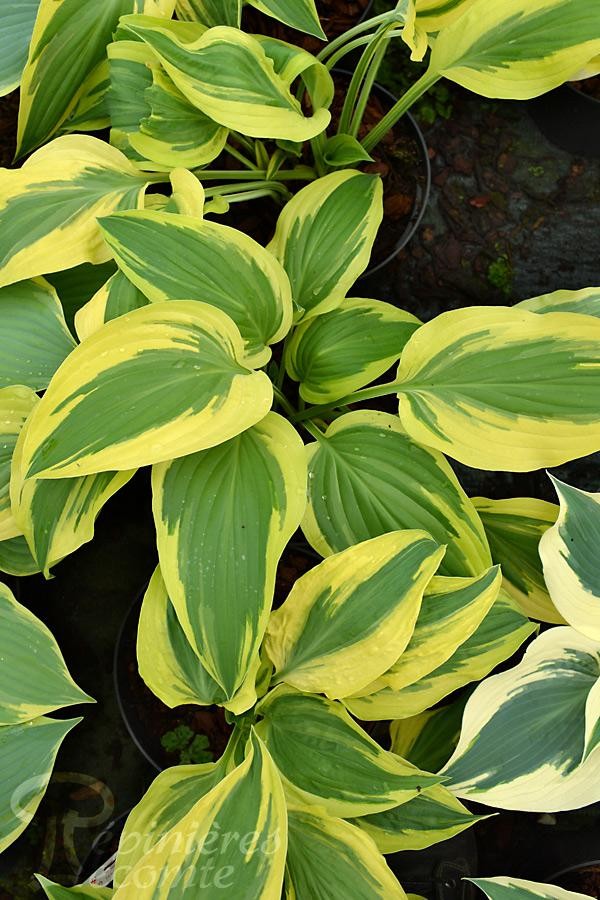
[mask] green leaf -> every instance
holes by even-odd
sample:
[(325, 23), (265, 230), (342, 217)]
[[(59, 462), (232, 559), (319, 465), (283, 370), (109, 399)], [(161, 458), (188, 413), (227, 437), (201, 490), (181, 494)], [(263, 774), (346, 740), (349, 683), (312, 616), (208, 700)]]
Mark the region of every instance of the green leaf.
[(27, 55), (40, 0), (4, 0), (0, 12), (0, 97), (7, 94), (19, 86), (23, 69), (27, 60)]
[(0, 388), (0, 541), (5, 541), (21, 534), (20, 528), (16, 521), (11, 507), (10, 490), (11, 469), (14, 452), (20, 434), (28, 417), (38, 401), (36, 394), (28, 387), (17, 385), (17, 386)]
[(276, 19), (286, 25), (297, 30), (310, 34), (325, 41), (326, 37), (321, 27), (318, 12), (314, 0), (247, 0), (250, 4), (260, 11)]
[(0, 332), (2, 336), (2, 354), (0, 358), (0, 387), (18, 384), (27, 386), (36, 391), (45, 389), (57, 368), (76, 345), (67, 327), (61, 305), (54, 289), (41, 279), (20, 282), (0, 288)]
[(9, 589), (0, 583), (0, 735), (2, 726), (14, 725), (26, 722), (59, 708), (94, 701), (75, 684), (70, 675), (58, 646), (52, 635), (45, 625), (16, 600)]
[(426, 587), (445, 553), (425, 532), (408, 530), (394, 532), (366, 541), (328, 558), (297, 580), (284, 604), (272, 614), (265, 644), (266, 652), (275, 665), (274, 683), (284, 682), (306, 692), (323, 693), (333, 700), (358, 693), (389, 669), (403, 652), (411, 639)]
[(305, 321), (296, 329), (290, 342), (286, 362), (287, 372), (293, 379), (300, 382), (300, 396), (309, 403), (322, 404), (331, 402), (355, 391), (379, 377), (398, 360), (407, 341), (421, 324), (416, 317), (382, 301), (353, 298), (348, 298), (336, 309)]
[(274, 237), (267, 247), (281, 262), (289, 277), (298, 318), (316, 316), (340, 306), (350, 288), (368, 265), (373, 244), (383, 215), (382, 184), (378, 177), (353, 170), (346, 170), (319, 178), (303, 188), (286, 204), (279, 217)]
[(224, 25), (240, 27), (241, 18), (242, 0), (177, 0), (176, 9), (178, 18), (187, 21), (196, 21), (208, 27)]
[(529, 646), (521, 663), (509, 670), (486, 680), (478, 686), (467, 702), (458, 746), (442, 772), (448, 779), (448, 786), (456, 796), (504, 809), (551, 812), (574, 809), (600, 800), (600, 701), (600, 645), (571, 628), (559, 626), (546, 631)]
[(276, 413), (269, 413), (261, 422), (221, 446), (153, 467), (154, 512), (161, 569), (170, 597), (188, 639), (208, 671), (230, 699), (241, 686), (257, 656), (267, 623), (273, 597), (277, 564), (289, 539), (298, 527), (306, 502), (306, 468), (303, 444), (293, 426)]
[(321, 806), (329, 815), (346, 817), (359, 816), (388, 809), (413, 798), (424, 788), (437, 783), (442, 779), (423, 772), (383, 749), (353, 721), (340, 704), (313, 694), (303, 694), (283, 684), (266, 696), (256, 710), (263, 718), (256, 730), (263, 738), (293, 798), (298, 798), (304, 804)]
[(309, 477), (308, 481), (309, 501), (302, 528), (309, 543), (323, 556), (340, 551), (359, 542), (391, 531), (416, 528), (426, 531), (439, 543), (448, 545), (438, 574), (461, 576), (478, 575), (491, 564), (491, 557), (481, 521), (444, 457), (438, 452), (419, 445), (406, 434), (397, 417), (385, 413), (363, 410), (343, 415), (330, 426), (321, 440), (308, 445)]
[(4, 851), (25, 829), (33, 817), (44, 795), (49, 782), (57, 753), (64, 738), (82, 719), (57, 720), (41, 717), (25, 723), (0, 727), (0, 768), (2, 775), (0, 786), (0, 852)]
[(356, 137), (346, 134), (338, 134), (327, 139), (323, 148), (323, 159), (330, 166), (335, 168), (340, 167), (350, 167), (362, 162), (373, 162), (372, 158), (363, 147)]

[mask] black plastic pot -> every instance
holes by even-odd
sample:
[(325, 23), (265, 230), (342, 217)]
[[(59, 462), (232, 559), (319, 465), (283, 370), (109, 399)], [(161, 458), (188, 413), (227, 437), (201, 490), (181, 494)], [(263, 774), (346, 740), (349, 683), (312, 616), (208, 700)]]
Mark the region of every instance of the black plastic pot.
[(478, 862), (477, 845), (472, 828), (455, 837), (419, 851), (406, 851), (386, 855), (386, 861), (406, 892), (420, 895), (430, 900), (474, 900), (477, 892), (472, 883), (464, 879), (477, 875)]
[(600, 100), (588, 95), (568, 84), (564, 84), (558, 88), (529, 102), (529, 113), (541, 131), (554, 145), (575, 155), (591, 158), (600, 158)]

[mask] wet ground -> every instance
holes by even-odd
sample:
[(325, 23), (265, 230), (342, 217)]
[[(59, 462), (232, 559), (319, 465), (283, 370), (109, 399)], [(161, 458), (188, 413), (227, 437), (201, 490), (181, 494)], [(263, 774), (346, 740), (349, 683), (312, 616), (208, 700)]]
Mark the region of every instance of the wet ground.
[[(531, 120), (525, 104), (487, 102), (452, 87), (446, 105), (452, 109), (450, 119), (439, 118), (425, 129), (433, 168), (433, 190), (427, 211), (414, 241), (385, 270), (360, 284), (360, 295), (392, 301), (426, 320), (447, 309), (470, 305), (508, 304), (552, 290), (600, 284), (600, 162), (566, 154), (547, 143)], [(67, 738), (58, 758), (53, 781), (33, 825), (0, 860), (0, 900), (24, 900), (37, 895), (31, 872), (49, 873), (55, 880), (71, 883), (93, 839), (112, 817), (128, 809), (141, 796), (154, 773), (130, 741), (119, 715), (112, 682), (112, 654), (121, 620), (154, 569), (154, 551), (147, 479), (144, 473), (120, 492), (99, 517), (96, 540), (55, 568), (55, 579), (45, 584), (39, 577), (21, 580), (20, 598), (53, 629), (77, 683), (99, 701), (95, 707), (83, 707), (84, 722)], [(493, 475), (458, 467), (468, 492), (496, 496), (528, 494), (553, 498), (543, 473)], [(585, 459), (556, 471), (580, 487), (599, 489), (598, 459)], [(7, 166), (11, 157), (13, 100), (0, 100), (0, 161)]]

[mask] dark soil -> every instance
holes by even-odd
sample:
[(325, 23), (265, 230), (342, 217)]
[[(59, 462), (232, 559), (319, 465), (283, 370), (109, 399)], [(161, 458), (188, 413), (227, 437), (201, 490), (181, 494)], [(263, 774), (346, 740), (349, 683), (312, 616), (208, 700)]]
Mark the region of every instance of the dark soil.
[(571, 83), (572, 87), (600, 102), (600, 75), (580, 81)]
[(8, 167), (12, 166), (16, 147), (17, 125), (19, 102), (19, 91), (15, 90), (10, 94), (0, 99), (0, 167)]

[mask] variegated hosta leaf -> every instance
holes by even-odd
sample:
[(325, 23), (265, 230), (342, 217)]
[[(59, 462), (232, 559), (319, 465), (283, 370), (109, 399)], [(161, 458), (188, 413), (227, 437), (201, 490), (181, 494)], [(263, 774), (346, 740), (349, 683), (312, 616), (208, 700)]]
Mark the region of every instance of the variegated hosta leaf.
[(74, 320), (77, 311), (84, 306), (117, 270), (117, 266), (112, 259), (104, 263), (95, 265), (89, 263), (85, 263), (66, 270), (46, 275), (45, 279), (53, 286), (57, 293), (68, 325), (71, 331), (75, 333)]
[(269, 344), (279, 341), (288, 333), (292, 318), (292, 305), (289, 281), (281, 266), (273, 256), (250, 237), (232, 228), (195, 217), (157, 211), (141, 210), (125, 215), (115, 215), (102, 220), (102, 230), (120, 268), (130, 281), (152, 301), (197, 299), (221, 309), (231, 317), (238, 327), (246, 343), (246, 352), (257, 365), (264, 365), (270, 357)]
[(221, 896), (225, 885), (229, 896), (239, 898), (259, 897), (263, 900), (280, 900), (283, 881), (287, 843), (287, 813), (281, 780), (269, 753), (260, 739), (252, 732), (244, 761), (198, 801), (133, 867), (120, 884), (114, 895), (115, 900), (128, 900), (133, 896), (138, 900), (154, 900), (159, 897), (180, 896), (197, 894), (208, 858), (215, 866), (215, 874), (221, 873), (221, 886), (214, 880), (205, 895)]
[(373, 695), (343, 701), (353, 715), (364, 720), (404, 719), (417, 715), (435, 704), (454, 691), (474, 681), (479, 681), (491, 672), (498, 664), (511, 657), (526, 639), (536, 631), (536, 626), (527, 619), (511, 597), (502, 591), (479, 627), (455, 652), (447, 661), (419, 680), (397, 692), (387, 687)]
[[(375, 693), (387, 687), (398, 691), (424, 677), (448, 660), (457, 650), (477, 629), (498, 597), (502, 579), (499, 567), (493, 567), (480, 576), (471, 578), (456, 578), (436, 577), (431, 580), (427, 588), (414, 629), (406, 648), (392, 665), (378, 678), (355, 693), (359, 696)], [(351, 695), (349, 690), (345, 696)]]
[(583, 634), (595, 640), (600, 640), (600, 569), (598, 555), (600, 544), (600, 493), (589, 493), (566, 484), (551, 476), (560, 502), (560, 511), (557, 522), (542, 537), (539, 547), (545, 581), (555, 606), (569, 624)]
[(326, 897), (330, 900), (364, 900), (406, 900), (406, 895), (373, 841), (354, 825), (341, 819), (325, 815), (316, 807), (293, 806), (288, 808), (288, 827), (289, 839), (286, 866), (286, 899)]
[(568, 627), (559, 626), (546, 631), (531, 644), (520, 665), (486, 680), (478, 686), (467, 702), (458, 746), (442, 772), (449, 780), (447, 785), (455, 795), (499, 808), (549, 812), (574, 809), (599, 801), (600, 795), (600, 644)]
[(32, 556), (24, 536), (20, 535), (6, 540), (0, 541), (0, 571), (11, 575), (21, 577), (39, 573), (41, 569), (37, 562)]
[(50, 900), (69, 900), (73, 897), (83, 900), (110, 900), (113, 896), (113, 888), (101, 887), (87, 883), (70, 887), (64, 887), (50, 881), (42, 875), (35, 875), (44, 892), (46, 897)]
[(29, 50), (29, 57), (22, 76), (18, 131), (18, 153), (23, 156), (45, 142), (57, 131), (73, 109), (85, 87), (86, 79), (106, 56), (106, 47), (110, 42), (121, 15), (136, 12), (147, 12), (171, 17), (175, 0), (89, 0), (41, 0)]
[(321, 806), (329, 815), (345, 817), (360, 816), (385, 810), (410, 800), (424, 788), (437, 783), (442, 779), (423, 772), (383, 749), (353, 721), (340, 704), (313, 694), (304, 694), (284, 685), (268, 694), (257, 707), (258, 714), (264, 717), (256, 729), (264, 740), (291, 796), (305, 804)]
[(451, 838), (488, 817), (473, 814), (442, 785), (436, 785), (422, 791), (418, 796), (406, 803), (383, 812), (373, 814), (355, 819), (353, 823), (371, 836), (382, 854), (408, 850), (420, 850)]
[(247, 369), (242, 338), (232, 320), (218, 309), (195, 301), (170, 301), (138, 309), (109, 323), (78, 346), (62, 364), (31, 418), (23, 445), (23, 471), (26, 478), (36, 475), (48, 478), (72, 477), (112, 470), (124, 470), (181, 456), (224, 442), (264, 418), (272, 403), (272, 386), (266, 374)]
[(247, 0), (250, 4), (260, 11), (295, 29), (312, 35), (326, 41), (326, 37), (321, 27), (318, 12), (315, 5), (315, 0)]
[(160, 66), (151, 48), (139, 41), (122, 40), (108, 46), (111, 88), (108, 97), (112, 123), (111, 142), (144, 169), (159, 169), (176, 166), (198, 167), (207, 164), (217, 157), (225, 145), (228, 131), (208, 117), (190, 103)]
[(524, 7), (522, 0), (505, 0), (491, 5), (487, 0), (474, 0), (463, 13), (441, 31), (435, 40), (430, 60), (430, 71), (433, 75), (444, 76), (483, 96), (525, 100), (547, 92), (573, 77), (594, 57), (600, 53), (600, 21), (596, 0), (532, 0)]
[(307, 318), (327, 312), (341, 305), (348, 291), (367, 266), (377, 231), (383, 217), (382, 184), (378, 177), (349, 169), (327, 175), (312, 182), (303, 188), (286, 204), (279, 217), (274, 236), (267, 248), (281, 261), (289, 277), (298, 318)]
[(402, 653), (412, 636), (425, 588), (437, 569), (444, 552), (424, 531), (394, 531), (359, 544), (330, 557), (298, 579), (284, 604), (271, 615), (265, 646), (266, 651), (275, 666), (275, 681), (287, 683), (302, 691), (326, 694), (332, 700), (358, 692), (387, 670)]
[(183, 819), (200, 800), (222, 781), (227, 773), (229, 755), (227, 751), (220, 761), (197, 765), (179, 765), (165, 770), (154, 780), (141, 800), (129, 814), (120, 840), (114, 875), (114, 885), (118, 888), (140, 859)]
[(151, 301), (119, 270), (111, 276), (108, 280), (83, 307), (78, 310), (75, 316), (75, 325), (78, 336), (81, 342), (97, 331), (105, 324), (110, 321), (134, 310), (148, 305)]
[(571, 312), (600, 317), (600, 287), (591, 287), (576, 291), (567, 291), (561, 290), (548, 294), (522, 301), (516, 305), (516, 307), (539, 313), (556, 312)]
[(479, 888), (491, 900), (592, 900), (586, 895), (569, 891), (555, 885), (524, 880), (511, 877), (499, 876), (500, 877), (468, 879)]
[(180, 20), (189, 21), (196, 21), (208, 27), (212, 27), (220, 25), (226, 25), (236, 27), (240, 26), (241, 18), (242, 0), (177, 0), (176, 7), (177, 16)]
[(17, 441), (26, 421), (38, 400), (37, 395), (28, 387), (17, 385), (17, 386), (0, 388), (0, 542), (16, 537), (22, 533), (20, 528), (11, 510), (10, 489), (11, 468), (12, 460)]
[(47, 578), (52, 566), (93, 538), (95, 519), (106, 502), (131, 479), (135, 471), (107, 472), (75, 478), (48, 479), (24, 478), (22, 451), (28, 426), (27, 422), (21, 433), (13, 454), (11, 470), (10, 491), (13, 517), (26, 540), (33, 557)]
[(343, 415), (331, 424), (320, 441), (308, 445), (309, 475), (309, 501), (302, 528), (309, 543), (324, 557), (360, 542), (390, 531), (417, 528), (428, 532), (439, 544), (448, 544), (440, 568), (440, 574), (460, 576), (478, 575), (492, 563), (483, 526), (474, 507), (463, 491), (454, 473), (442, 454), (417, 444), (406, 434), (397, 417), (381, 412), (362, 410)]
[(40, 4), (40, 0), (4, 0), (0, 10), (0, 96), (4, 96), (18, 87), (27, 58), (28, 50), (38, 9)]
[(159, 568), (156, 568), (144, 597), (137, 633), (137, 656), (140, 675), (152, 692), (166, 705), (173, 708), (179, 705), (194, 703), (202, 705), (222, 704), (226, 698), (222, 688), (217, 684), (204, 667), (183, 631), (169, 597)]
[(287, 358), (287, 371), (290, 377), (300, 382), (300, 394), (307, 402), (316, 404), (331, 402), (362, 387), (380, 376), (398, 360), (408, 339), (421, 323), (415, 316), (382, 301), (352, 298), (344, 300), (340, 307), (304, 322), (297, 328), (290, 343)]
[(57, 753), (64, 738), (82, 719), (61, 720), (39, 717), (27, 722), (0, 727), (0, 768), (2, 775), (0, 782), (0, 852), (4, 851), (27, 827), (34, 815), (44, 795), (49, 782)]
[[(304, 115), (300, 104), (290, 90), (292, 83), (303, 71), (302, 62), (289, 73), (278, 73), (258, 40), (236, 28), (220, 26), (206, 30), (199, 26), (195, 29), (144, 16), (127, 16), (120, 20), (123, 27), (150, 46), (171, 79), (192, 104), (216, 123), (252, 137), (282, 139), (301, 142), (317, 136), (328, 126), (331, 116), (326, 108), (315, 108), (311, 116)], [(315, 59), (302, 51), (297, 51), (298, 59), (304, 61), (304, 68), (317, 64)]]
[(103, 240), (96, 220), (98, 216), (107, 215), (113, 211), (142, 205), (147, 180), (126, 158), (120, 151), (93, 137), (81, 135), (63, 135), (33, 154), (19, 170), (0, 168), (0, 287), (48, 272), (69, 268), (85, 262), (100, 263), (110, 259), (110, 252)]
[(60, 133), (70, 133), (80, 131), (95, 131), (110, 127), (110, 111), (108, 101), (110, 86), (108, 59), (103, 59), (92, 71), (85, 80), (75, 106), (65, 121), (61, 124)]
[(16, 384), (25, 385), (35, 390), (45, 389), (57, 368), (74, 347), (75, 343), (67, 327), (60, 302), (54, 289), (40, 278), (20, 282), (0, 288), (0, 333), (2, 337), (2, 353), (0, 357), (0, 388)]
[(428, 710), (409, 718), (394, 721), (390, 723), (391, 750), (424, 770), (435, 772), (442, 768), (451, 756), (458, 742), (464, 708), (470, 692), (466, 689), (452, 702), (432, 710)]
[(277, 565), (289, 539), (298, 528), (306, 502), (306, 467), (303, 443), (290, 422), (271, 412), (262, 421), (220, 446), (156, 466), (153, 471), (153, 504), (161, 569), (170, 598), (186, 635), (205, 667), (230, 700), (245, 680), (259, 650), (271, 610)]
[(197, 177), (190, 171), (184, 168), (175, 168), (170, 171), (169, 176), (172, 189), (172, 193), (165, 207), (165, 211), (177, 213), (202, 219), (206, 211), (211, 210), (216, 201), (210, 201), (207, 205), (204, 188)]
[(544, 580), (538, 549), (541, 537), (556, 520), (558, 509), (555, 504), (533, 498), (516, 498), (498, 500), (476, 497), (472, 500), (485, 527), (494, 562), (501, 565), (505, 588), (514, 598), (527, 615), (538, 620), (555, 624), (564, 624), (564, 620), (552, 602)]
[(415, 440), (433, 447), (470, 466), (491, 470), (528, 471), (558, 464), (600, 450), (600, 421), (597, 414), (600, 389), (600, 319), (567, 313), (538, 314), (514, 308), (477, 307), (447, 312), (423, 326), (410, 338), (403, 353), (398, 372), (401, 422)]
[(10, 590), (0, 583), (0, 727), (0, 743), (3, 735), (3, 727), (26, 722), (59, 708), (92, 701), (75, 683), (69, 673), (57, 643), (45, 625), (15, 599)]
[(434, 33), (449, 25), (463, 14), (477, 0), (415, 0), (417, 16), (417, 24), (429, 33)]

